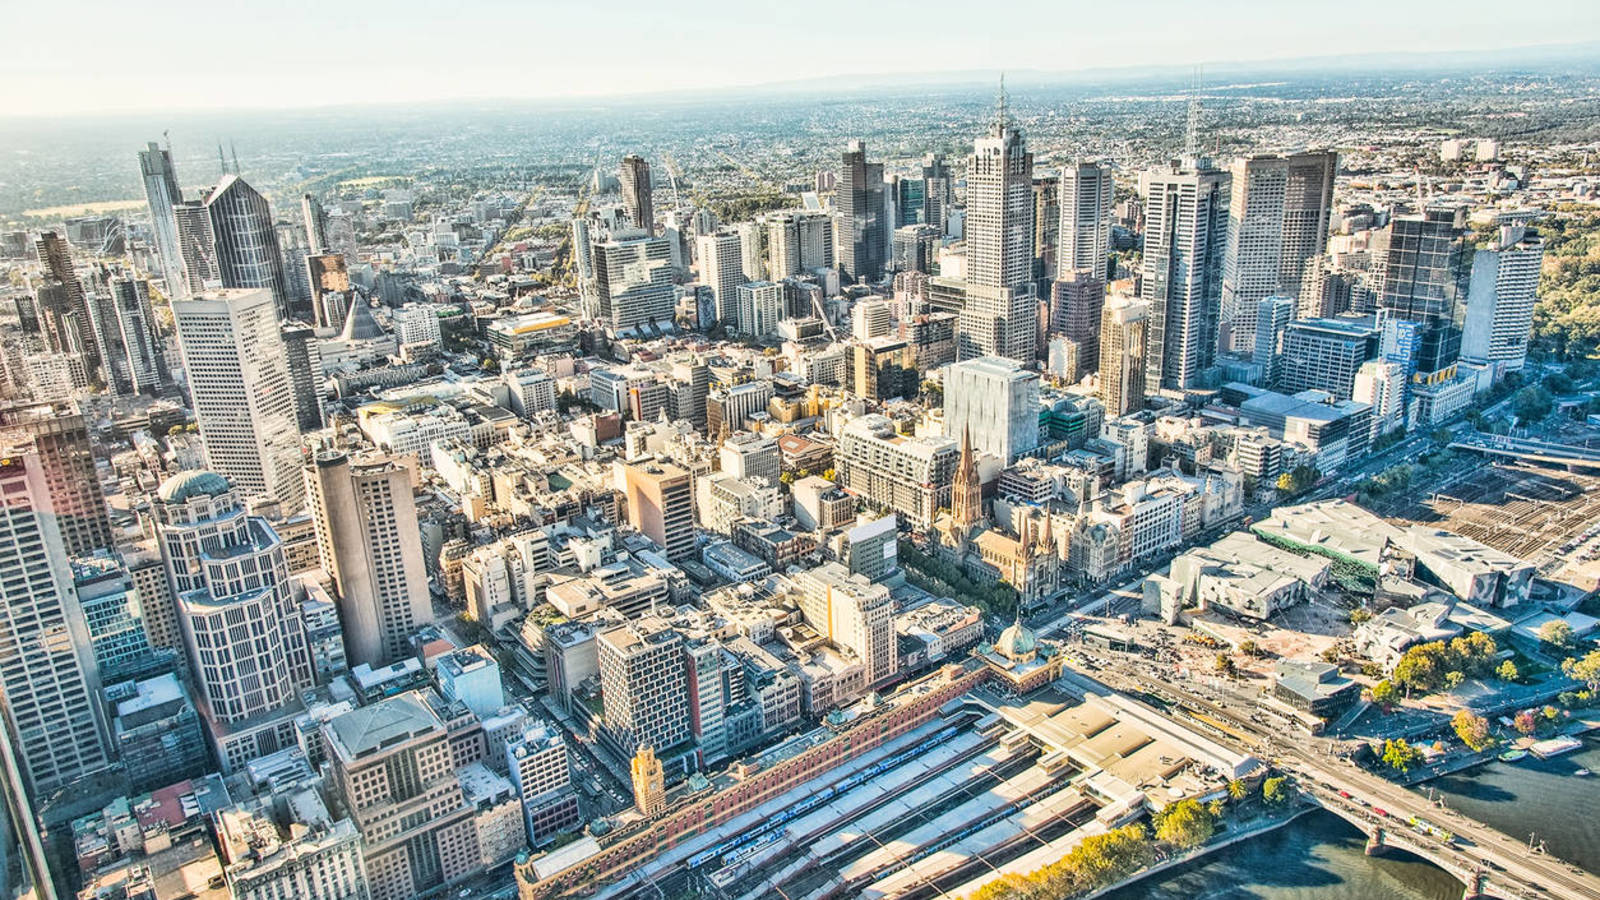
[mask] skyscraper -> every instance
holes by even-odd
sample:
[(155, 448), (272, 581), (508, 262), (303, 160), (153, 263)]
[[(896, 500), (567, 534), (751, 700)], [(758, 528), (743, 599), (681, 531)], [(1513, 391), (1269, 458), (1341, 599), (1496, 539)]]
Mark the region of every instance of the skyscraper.
[(1120, 416), (1143, 409), (1144, 404), (1148, 353), (1149, 303), (1125, 297), (1115, 297), (1104, 307), (1100, 332), (1099, 367), (1099, 395), (1108, 417)]
[(183, 268), (182, 279), (185, 284), (183, 297), (222, 286), (216, 254), (216, 244), (210, 215), (203, 201), (184, 201), (174, 206), (174, 216)]
[(651, 178), (651, 166), (640, 155), (630, 154), (622, 159), (619, 176), (622, 198), (628, 219), (633, 226), (644, 230), (651, 236), (655, 235), (653, 200), (653, 188)]
[(1402, 354), (1407, 359), (1389, 357), (1403, 366), (1409, 377), (1426, 382), (1452, 373), (1459, 356), (1464, 302), (1470, 289), (1471, 267), (1464, 207), (1432, 206), (1421, 215), (1397, 217), (1392, 223), (1380, 306), (1388, 319), (1415, 325), (1415, 339)]
[(888, 223), (884, 219), (885, 201), (882, 163), (867, 163), (865, 141), (851, 140), (843, 154), (837, 189), (836, 206), (838, 210), (837, 239), (839, 268), (846, 281), (872, 281), (882, 277), (889, 239)]
[(813, 211), (776, 212), (767, 217), (767, 261), (770, 279), (777, 281), (817, 268), (832, 268), (834, 261), (833, 221), (826, 213)]
[(1103, 163), (1079, 162), (1062, 168), (1059, 186), (1059, 221), (1056, 278), (1063, 279), (1071, 272), (1085, 270), (1101, 280), (1108, 278), (1107, 265), (1110, 241), (1111, 212), (1114, 194), (1114, 184), (1110, 167)]
[(233, 771), (250, 760), (294, 744), (294, 716), (302, 711), (297, 691), (314, 682), (299, 607), (293, 598), (282, 541), (265, 519), (248, 515), (239, 495), (225, 478), (213, 472), (187, 471), (171, 476), (161, 485), (152, 508), (174, 596), (179, 624), (210, 741), (225, 771)]
[(698, 235), (696, 239), (700, 281), (711, 288), (715, 304), (717, 321), (731, 328), (736, 326), (738, 302), (738, 286), (747, 281), (743, 268), (743, 255), (742, 244), (737, 228), (718, 228), (714, 233)]
[(321, 202), (309, 192), (302, 196), (302, 212), (306, 234), (308, 255), (322, 254), (328, 250), (327, 228), (327, 215)]
[(618, 330), (637, 328), (648, 323), (669, 323), (673, 320), (675, 295), (674, 288), (675, 274), (669, 242), (665, 237), (651, 236), (642, 231), (629, 229), (613, 233), (607, 242), (593, 246), (594, 289), (599, 317)]
[(376, 668), (408, 655), (410, 635), (433, 620), (418, 524), (408, 470), (386, 457), (352, 460), (340, 451), (323, 452), (304, 470), (322, 563), (333, 581), (349, 662), (353, 665), (365, 663)]
[(67, 242), (55, 232), (48, 231), (40, 233), (36, 246), (37, 254), (47, 279), (62, 286), (65, 292), (58, 305), (63, 319), (72, 322), (59, 329), (74, 346), (52, 347), (58, 351), (82, 353), (89, 375), (94, 378), (101, 368), (101, 356), (93, 329), (94, 318), (90, 309), (87, 295), (74, 267)]
[[(150, 394), (157, 393), (170, 384), (171, 379), (167, 364), (164, 344), (151, 305), (148, 282), (142, 279), (119, 278), (111, 281), (110, 288), (115, 317), (115, 323), (126, 358), (126, 368), (132, 392)], [(180, 274), (174, 280), (182, 281)]]
[(1143, 173), (1141, 177), (1146, 223), (1140, 298), (1150, 303), (1146, 381), (1150, 388), (1183, 389), (1197, 384), (1201, 372), (1212, 364), (1216, 347), (1229, 203), (1230, 175), (1203, 159), (1190, 159)]
[(54, 515), (54, 524), (67, 554), (75, 556), (85, 555), (113, 544), (109, 514), (96, 469), (86, 421), (77, 405), (68, 403), (48, 403), (0, 408), (0, 444), (28, 449), (37, 454), (40, 471), (48, 496), (48, 508)]
[(1034, 222), (1032, 159), (1021, 130), (1010, 119), (1003, 91), (989, 133), (976, 139), (967, 167), (966, 239), (967, 251), (967, 300), (961, 312), (958, 357), (1003, 356), (1029, 365), (1034, 361), (1037, 318), (1032, 282)]
[(182, 297), (187, 295), (187, 283), (174, 212), (174, 208), (183, 200), (181, 188), (177, 179), (169, 151), (150, 141), (145, 150), (138, 153), (147, 202), (152, 222), (152, 234), (167, 292), (172, 297)]
[(224, 288), (266, 288), (278, 307), (279, 317), (310, 320), (309, 311), (292, 310), (279, 246), (270, 208), (265, 198), (236, 174), (227, 174), (208, 196), (205, 204), (210, 220), (218, 276)]
[(922, 161), (922, 174), (924, 183), (923, 196), (923, 219), (924, 223), (934, 226), (942, 237), (947, 232), (947, 221), (952, 200), (952, 182), (948, 165), (941, 154), (927, 154)]
[(944, 425), (947, 436), (969, 435), (974, 449), (993, 455), (1008, 467), (1022, 454), (1039, 446), (1039, 375), (1024, 368), (1012, 360), (1001, 357), (983, 357), (952, 364), (944, 372)]
[(1105, 302), (1105, 281), (1085, 267), (1071, 271), (1052, 283), (1048, 327), (1049, 335), (1064, 337), (1078, 346), (1080, 371), (1087, 371), (1097, 367), (1099, 346), (1098, 331)]
[(800, 591), (799, 603), (805, 622), (834, 645), (851, 650), (866, 668), (866, 685), (870, 689), (888, 680), (897, 672), (899, 658), (893, 622), (894, 602), (887, 587), (872, 582), (862, 575), (852, 574), (839, 562), (828, 562), (802, 573), (795, 579)]
[(1337, 158), (1334, 152), (1309, 152), (1283, 156), (1259, 156), (1235, 160), (1231, 169), (1231, 191), (1223, 274), (1222, 313), (1220, 336), (1224, 352), (1249, 353), (1254, 347), (1255, 314), (1259, 301), (1268, 296), (1298, 297), (1308, 262), (1325, 251)]
[(1498, 237), (1490, 246), (1478, 249), (1473, 259), (1460, 358), (1473, 363), (1494, 366), (1504, 371), (1520, 370), (1525, 363), (1544, 249), (1542, 238), (1521, 220), (1502, 223)]
[(278, 308), (267, 288), (251, 290), (226, 290), (172, 303), (179, 344), (208, 467), (223, 476), (248, 497), (268, 495), (279, 500), (287, 513), (302, 507), (304, 492), (293, 382), (278, 322)]
[(1296, 302), (1291, 298), (1275, 296), (1270, 296), (1258, 301), (1252, 362), (1262, 367), (1262, 385), (1271, 387), (1277, 380), (1283, 347), (1283, 338), (1288, 325), (1296, 314)]
[(26, 449), (0, 454), (0, 532), (6, 536), (0, 543), (0, 641), (8, 650), (0, 659), (0, 683), (4, 689), (6, 741), (16, 753), (35, 801), (110, 762), (106, 733), (96, 700), (100, 685), (90, 650), (91, 644), (67, 565), (68, 550), (54, 514), (53, 491), (47, 483), (49, 466), (36, 451)]

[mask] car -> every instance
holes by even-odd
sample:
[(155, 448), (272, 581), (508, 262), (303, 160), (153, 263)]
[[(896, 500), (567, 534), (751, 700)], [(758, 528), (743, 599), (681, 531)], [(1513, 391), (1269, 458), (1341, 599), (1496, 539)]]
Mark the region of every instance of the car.
[(1389, 815), (1383, 808), (1373, 807), (1372, 812), (1377, 816), (1381, 818), (1387, 818)]
[(1341, 789), (1337, 791), (1337, 792), (1340, 797), (1347, 799), (1352, 799), (1352, 795), (1346, 790)]

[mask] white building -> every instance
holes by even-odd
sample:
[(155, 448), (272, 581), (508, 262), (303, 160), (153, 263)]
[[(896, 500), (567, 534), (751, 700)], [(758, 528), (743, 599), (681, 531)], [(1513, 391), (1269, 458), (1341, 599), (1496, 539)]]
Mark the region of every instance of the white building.
[(442, 342), (440, 321), (436, 312), (432, 306), (421, 304), (410, 303), (395, 311), (393, 317), (397, 339), (401, 345), (422, 344), (438, 347)]
[(783, 289), (781, 285), (768, 281), (755, 281), (739, 285), (737, 289), (737, 303), (736, 326), (740, 333), (758, 339), (765, 339), (777, 336), (779, 323), (784, 317)]
[(505, 373), (504, 380), (510, 389), (512, 410), (525, 418), (530, 417), (538, 412), (556, 409), (556, 395), (555, 383), (545, 371), (537, 369), (524, 369)]
[(1141, 299), (1151, 304), (1147, 357), (1147, 390), (1194, 387), (1202, 371), (1210, 367), (1216, 350), (1231, 183), (1230, 173), (1214, 168), (1208, 159), (1190, 159), (1171, 167), (1147, 171), (1140, 176), (1146, 219), (1145, 253), (1142, 258)]
[(1525, 364), (1544, 250), (1543, 240), (1523, 224), (1502, 224), (1498, 238), (1491, 247), (1477, 250), (1474, 256), (1460, 354), (1463, 361), (1494, 366), (1498, 372), (1520, 370)]
[(743, 269), (742, 243), (736, 229), (723, 228), (709, 234), (701, 234), (696, 237), (696, 255), (700, 281), (712, 289), (717, 321), (732, 326), (737, 325), (738, 287), (748, 281)]
[(944, 425), (947, 436), (959, 441), (963, 434), (969, 434), (974, 451), (993, 455), (1005, 465), (1015, 462), (1018, 456), (1033, 450), (1039, 445), (1039, 376), (1009, 358), (989, 356), (951, 364), (944, 371)]
[(1034, 223), (1033, 160), (1021, 130), (1011, 120), (1002, 102), (989, 133), (976, 139), (966, 169), (966, 204), (967, 298), (959, 316), (958, 359), (1001, 355), (1030, 365), (1034, 361), (1037, 324), (1032, 280)]
[(1103, 163), (1078, 162), (1062, 168), (1059, 185), (1059, 223), (1056, 278), (1066, 278), (1070, 273), (1087, 270), (1097, 278), (1106, 278), (1110, 239), (1111, 212), (1114, 194), (1114, 183), (1110, 167)]
[(301, 477), (300, 435), (288, 357), (278, 324), (278, 306), (270, 290), (262, 288), (213, 292), (171, 304), (186, 375), (208, 466), (249, 497), (269, 496), (279, 500), (285, 513), (300, 509), (304, 501), (304, 483)]

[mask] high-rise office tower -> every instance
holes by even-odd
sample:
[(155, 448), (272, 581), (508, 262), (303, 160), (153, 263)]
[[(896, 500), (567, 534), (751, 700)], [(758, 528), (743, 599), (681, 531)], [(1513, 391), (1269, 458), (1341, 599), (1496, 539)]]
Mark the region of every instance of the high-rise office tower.
[(348, 810), (363, 838), (366, 880), (371, 890), (370, 900), (410, 900), (471, 875), (482, 869), (482, 854), (472, 807), (466, 804), (454, 762), (451, 733), (420, 692), (413, 692), (391, 697), (332, 718), (322, 725), (322, 744), (327, 748), (330, 786)]
[(68, 403), (47, 403), (0, 408), (0, 442), (9, 447), (25, 447), (37, 453), (54, 523), (67, 554), (79, 557), (113, 545), (113, 538), (107, 506), (96, 469), (86, 420), (78, 406)]
[(1298, 297), (1308, 263), (1322, 255), (1326, 245), (1337, 159), (1334, 152), (1310, 152), (1281, 156), (1260, 156), (1238, 159), (1232, 164), (1228, 227), (1224, 256), (1222, 307), (1220, 338), (1224, 352), (1245, 353), (1253, 350), (1255, 315), (1258, 302), (1269, 295)]
[(740, 241), (741, 255), (741, 268), (745, 275), (747, 281), (758, 281), (765, 280), (766, 262), (766, 231), (759, 222), (745, 222), (736, 226)]
[(265, 519), (248, 515), (239, 493), (215, 472), (189, 471), (171, 476), (160, 487), (152, 509), (174, 596), (177, 616), (210, 740), (225, 771), (232, 771), (250, 760), (294, 744), (294, 717), (302, 711), (297, 691), (314, 683), (299, 607), (293, 596), (282, 541)]
[(700, 281), (711, 288), (716, 309), (717, 321), (733, 328), (737, 318), (738, 286), (748, 281), (743, 270), (743, 246), (736, 228), (718, 228), (714, 233), (698, 235), (696, 239)]
[(675, 561), (693, 557), (697, 551), (694, 529), (694, 500), (690, 473), (675, 465), (654, 461), (623, 466), (623, 484), (627, 504), (629, 524), (661, 547), (669, 560)]
[(594, 287), (598, 316), (617, 330), (636, 328), (651, 322), (669, 323), (673, 320), (675, 296), (674, 286), (675, 274), (670, 246), (666, 237), (652, 236), (637, 230), (624, 230), (613, 233), (607, 242), (593, 246)]
[(1283, 349), (1283, 337), (1290, 322), (1296, 315), (1296, 302), (1291, 298), (1275, 296), (1270, 296), (1258, 301), (1252, 361), (1261, 367), (1263, 385), (1270, 387), (1276, 382)]
[(1003, 93), (990, 132), (974, 141), (974, 153), (968, 158), (966, 203), (967, 299), (961, 312), (958, 357), (1003, 356), (1029, 365), (1034, 359), (1037, 316), (1032, 282), (1034, 222), (1032, 159), (1021, 130), (1010, 120)]
[(937, 228), (942, 237), (947, 231), (947, 221), (952, 201), (952, 182), (948, 165), (943, 156), (939, 154), (927, 154), (922, 161), (922, 175), (924, 183), (923, 198), (923, 222)]
[[(1044, 279), (1051, 279), (1057, 274), (1057, 245), (1061, 222), (1060, 173), (1050, 170), (1046, 170), (1032, 178), (1033, 192), (1034, 224), (1033, 245), (1035, 257), (1035, 275)], [(1048, 288), (1036, 287), (1036, 293), (1044, 293)]]
[(151, 394), (158, 393), (172, 382), (166, 360), (164, 344), (151, 305), (148, 282), (142, 279), (121, 278), (112, 280), (110, 287), (116, 325), (126, 357), (126, 368), (132, 392)]
[(266, 288), (278, 307), (280, 318), (310, 319), (308, 311), (291, 310), (287, 282), (284, 276), (282, 257), (270, 208), (265, 198), (235, 173), (224, 176), (205, 202), (210, 221), (218, 276), (224, 288)]
[(1452, 371), (1459, 357), (1464, 302), (1470, 289), (1471, 263), (1464, 207), (1433, 206), (1423, 214), (1396, 218), (1391, 225), (1380, 306), (1388, 320), (1413, 324), (1414, 339), (1402, 342), (1405, 346), (1389, 357), (1403, 366), (1408, 376), (1427, 382)]
[(1039, 375), (1023, 368), (1014, 361), (1001, 357), (983, 357), (953, 364), (944, 371), (944, 426), (947, 435), (969, 434), (974, 449), (993, 455), (1008, 467), (1022, 454), (1039, 446)]
[(1142, 409), (1144, 405), (1147, 365), (1148, 331), (1150, 324), (1149, 303), (1125, 297), (1113, 297), (1104, 308), (1100, 332), (1099, 367), (1099, 395), (1108, 417), (1125, 415)]
[(1059, 221), (1056, 278), (1061, 279), (1071, 272), (1086, 270), (1102, 280), (1108, 278), (1107, 265), (1110, 242), (1111, 213), (1114, 194), (1114, 183), (1110, 167), (1103, 163), (1079, 162), (1062, 168), (1059, 185)]
[(1521, 219), (1502, 223), (1498, 236), (1490, 246), (1476, 250), (1472, 264), (1460, 358), (1473, 363), (1494, 366), (1503, 371), (1521, 370), (1525, 363), (1544, 250), (1542, 238)]
[(292, 387), (297, 424), (302, 432), (314, 431), (323, 427), (322, 408), (319, 386), (321, 368), (320, 353), (314, 329), (305, 324), (290, 321), (282, 324), (281, 330)]
[(739, 285), (738, 292), (737, 329), (743, 334), (759, 339), (776, 337), (778, 324), (783, 318), (783, 289), (781, 285), (768, 281), (755, 281)]
[(776, 212), (767, 217), (767, 262), (770, 278), (776, 281), (818, 268), (832, 268), (834, 263), (833, 219), (827, 214), (819, 211)]
[(279, 325), (277, 304), (266, 288), (212, 292), (172, 303), (179, 345), (208, 466), (250, 497), (269, 495), (279, 500), (287, 513), (301, 508), (304, 497), (299, 432), (292, 377)]
[(915, 177), (901, 175), (894, 178), (893, 185), (896, 212), (895, 221), (897, 226), (902, 227), (906, 225), (925, 224), (925, 195), (926, 181), (919, 175)]
[(0, 542), (0, 640), (8, 651), (0, 657), (0, 684), (4, 688), (6, 740), (19, 759), (32, 796), (37, 802), (75, 779), (110, 764), (106, 732), (97, 701), (100, 684), (91, 653), (91, 643), (67, 564), (68, 553), (54, 505), (55, 490), (48, 484), (51, 465), (32, 449), (9, 450), (0, 454), (0, 532), (6, 536)]
[(324, 208), (320, 201), (309, 192), (302, 196), (302, 212), (306, 236), (307, 247), (309, 254), (320, 254), (326, 252), (328, 246), (327, 227), (327, 216)]
[(651, 170), (649, 163), (639, 155), (631, 154), (622, 159), (619, 175), (623, 204), (629, 221), (634, 227), (642, 229), (654, 237), (655, 232)]
[(1049, 314), (1048, 333), (1052, 336), (1061, 336), (1079, 346), (1079, 371), (1093, 370), (1098, 364), (1098, 331), (1105, 302), (1105, 280), (1086, 269), (1076, 269), (1053, 282)]
[(1381, 334), (1371, 319), (1336, 318), (1332, 319), (1302, 319), (1289, 322), (1282, 337), (1282, 351), (1276, 369), (1276, 382), (1284, 393), (1296, 393), (1307, 390), (1325, 391), (1338, 400), (1351, 400), (1356, 374), (1364, 363), (1377, 357)]
[(151, 142), (138, 155), (147, 202), (152, 222), (152, 235), (168, 294), (177, 298), (187, 294), (187, 283), (174, 212), (175, 207), (183, 201), (181, 188), (177, 179), (169, 150)]
[(666, 751), (690, 740), (689, 693), (682, 635), (662, 619), (649, 614), (638, 620), (601, 631), (596, 638), (599, 674), (604, 712), (601, 734), (620, 756), (631, 756), (640, 746)]
[(836, 205), (838, 212), (836, 238), (838, 247), (837, 260), (842, 276), (849, 282), (875, 280), (882, 277), (889, 239), (888, 223), (884, 220), (885, 194), (882, 163), (867, 163), (865, 141), (851, 140), (843, 154), (837, 188)]
[(216, 255), (216, 244), (210, 214), (203, 201), (184, 201), (173, 207), (180, 252), (183, 264), (184, 296), (222, 286)]
[(59, 281), (47, 278), (37, 285), (35, 296), (35, 311), (40, 330), (50, 351), (60, 353), (82, 354), (85, 337), (92, 341), (92, 335), (87, 334), (89, 325), (86, 321), (80, 329), (78, 311), (74, 306), (69, 288)]
[(389, 458), (350, 459), (344, 452), (326, 451), (304, 470), (322, 563), (332, 579), (349, 662), (380, 667), (409, 654), (409, 637), (432, 620), (428, 586), (409, 472)]
[(91, 332), (99, 357), (102, 361), (101, 374), (105, 388), (111, 394), (123, 396), (135, 393), (129, 368), (127, 351), (118, 321), (115, 298), (109, 285), (97, 278), (94, 292), (90, 292), (87, 297), (91, 318)]
[(101, 367), (101, 357), (93, 329), (94, 319), (85, 290), (75, 270), (67, 242), (55, 232), (40, 232), (36, 247), (38, 258), (48, 281), (61, 284), (65, 291), (62, 308), (70, 313), (74, 326), (62, 329), (66, 334), (76, 333), (76, 347), (60, 347), (52, 348), (65, 352), (81, 352), (90, 376), (94, 377)]
[(1146, 383), (1150, 389), (1193, 387), (1213, 360), (1216, 347), (1231, 183), (1229, 173), (1214, 168), (1207, 159), (1189, 159), (1143, 173), (1141, 180), (1146, 225), (1140, 297), (1150, 304)]

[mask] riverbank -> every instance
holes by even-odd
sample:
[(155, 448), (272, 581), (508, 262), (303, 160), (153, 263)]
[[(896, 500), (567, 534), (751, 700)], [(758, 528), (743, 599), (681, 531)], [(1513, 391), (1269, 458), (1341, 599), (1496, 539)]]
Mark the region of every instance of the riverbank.
[(1213, 841), (1170, 858), (1087, 895), (1081, 900), (1092, 900), (1122, 889), (1171, 869), (1199, 860), (1210, 854), (1285, 827), (1303, 816), (1322, 809), (1314, 805), (1306, 805), (1285, 816), (1260, 821), (1238, 831), (1230, 831), (1221, 841)]

